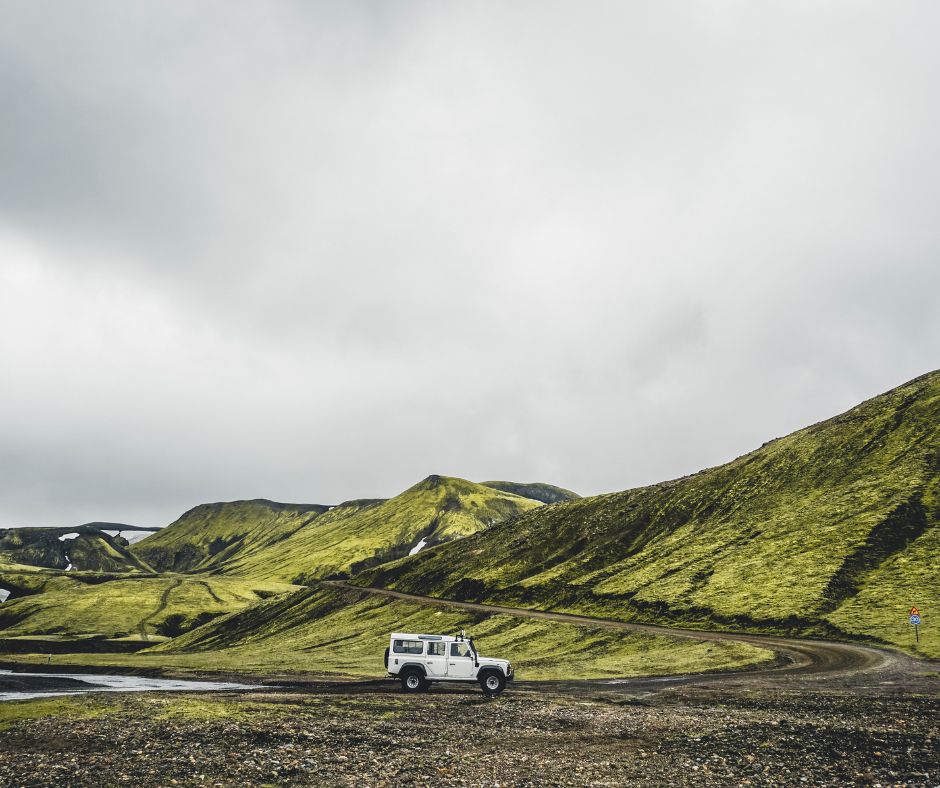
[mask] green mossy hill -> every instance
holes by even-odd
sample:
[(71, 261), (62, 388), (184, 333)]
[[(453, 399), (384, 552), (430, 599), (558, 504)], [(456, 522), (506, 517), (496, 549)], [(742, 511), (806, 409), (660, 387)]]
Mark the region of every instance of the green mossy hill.
[(0, 570), (21, 567), (110, 572), (153, 572), (152, 568), (129, 551), (127, 540), (119, 536), (111, 536), (94, 523), (74, 527), (44, 528), (15, 528), (0, 530)]
[(258, 549), (284, 539), (308, 525), (330, 508), (325, 505), (287, 504), (260, 499), (256, 500), (202, 504), (188, 511), (167, 527), (133, 545), (132, 552), (160, 571), (177, 571), (208, 570), (224, 565), (233, 555)]
[(307, 589), (245, 609), (134, 656), (118, 658), (124, 664), (265, 672), (287, 670), (377, 676), (385, 675), (382, 657), (390, 631), (452, 633), (464, 628), (473, 635), (483, 654), (511, 659), (521, 678), (581, 678), (663, 674), (733, 669), (768, 661), (773, 655), (762, 649), (741, 643), (709, 643), (642, 634), (627, 633), (496, 615), (492, 616), (411, 603), (333, 588)]
[(222, 614), (238, 610), (266, 598), (297, 589), (287, 584), (247, 580), (240, 578), (171, 576), (155, 577), (133, 576), (113, 577), (97, 574), (39, 575), (43, 582), (32, 585), (32, 592), (0, 605), (0, 638), (46, 635), (73, 637), (93, 634), (110, 638), (128, 637), (175, 636)]
[(237, 553), (219, 567), (228, 573), (301, 583), (314, 579), (348, 576), (369, 567), (405, 556), (424, 540), (424, 548), (470, 535), (495, 524), (509, 520), (541, 505), (539, 502), (452, 477), (431, 476), (389, 500), (351, 502), (339, 505), (321, 515), (307, 527), (298, 530), (286, 538), (270, 543), (260, 550)]
[(714, 626), (871, 637), (918, 651), (905, 617), (909, 606), (916, 603), (924, 615), (919, 652), (940, 656), (940, 615), (940, 372), (933, 372), (866, 402), (837, 417), (774, 441), (725, 465), (662, 484), (563, 503), (531, 512), (508, 525), (499, 525), (464, 541), (372, 570), (355, 582), (444, 597), (586, 611), (624, 618)]
[(468, 535), (542, 505), (537, 501), (451, 477), (431, 476), (392, 499), (350, 501), (333, 507), (279, 504), (268, 501), (250, 501), (202, 505), (186, 513), (177, 522), (131, 547), (135, 554), (157, 569), (189, 572), (206, 571), (298, 583), (317, 578), (344, 577), (366, 567), (407, 555), (422, 539), (429, 546)]
[[(74, 578), (83, 573), (71, 573), (66, 576), (59, 572), (51, 570), (43, 570), (28, 566), (18, 566), (0, 565), (0, 588), (9, 592), (8, 601), (43, 592), (47, 586), (65, 576), (65, 582), (68, 583), (70, 578)], [(0, 606), (0, 612), (4, 608)]]
[(488, 481), (481, 484), (488, 487), (539, 501), (546, 504), (551, 504), (581, 498), (578, 494), (566, 489), (543, 483), (522, 483), (503, 481)]

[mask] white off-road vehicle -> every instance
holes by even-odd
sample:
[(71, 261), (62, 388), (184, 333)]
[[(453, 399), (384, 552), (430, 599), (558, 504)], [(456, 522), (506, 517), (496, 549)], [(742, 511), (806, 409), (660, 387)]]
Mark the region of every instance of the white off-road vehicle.
[(433, 681), (464, 682), (478, 682), (486, 695), (497, 696), (514, 677), (513, 668), (510, 662), (506, 660), (480, 657), (472, 640), (462, 630), (457, 636), (405, 633), (391, 633), (389, 646), (385, 651), (385, 665), (389, 675), (400, 680), (403, 691), (411, 693), (427, 690)]

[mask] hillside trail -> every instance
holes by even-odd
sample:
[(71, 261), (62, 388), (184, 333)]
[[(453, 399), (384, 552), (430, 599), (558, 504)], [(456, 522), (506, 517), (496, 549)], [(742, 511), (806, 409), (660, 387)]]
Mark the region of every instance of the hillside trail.
[(182, 585), (182, 579), (175, 579), (163, 590), (160, 599), (156, 608), (140, 621), (138, 625), (140, 634), (144, 640), (150, 640), (146, 630), (146, 625), (168, 607), (170, 594), (174, 590)]
[(808, 686), (874, 694), (914, 691), (937, 693), (940, 689), (937, 678), (940, 662), (918, 659), (896, 650), (860, 644), (759, 634), (676, 628), (662, 625), (633, 623), (588, 616), (442, 599), (380, 588), (356, 586), (342, 581), (320, 581), (323, 585), (422, 604), (488, 614), (551, 621), (572, 625), (650, 634), (672, 638), (705, 641), (738, 641), (766, 649), (776, 656), (772, 662), (739, 671), (689, 674), (671, 676), (561, 681), (517, 681), (516, 688), (588, 689), (606, 686), (629, 690), (654, 692), (677, 686), (709, 684), (771, 686), (781, 689), (797, 689)]

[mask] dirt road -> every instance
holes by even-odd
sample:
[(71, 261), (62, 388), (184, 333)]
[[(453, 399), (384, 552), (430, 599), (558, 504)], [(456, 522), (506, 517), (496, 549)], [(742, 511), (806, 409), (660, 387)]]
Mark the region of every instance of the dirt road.
[[(424, 604), (460, 609), (487, 614), (496, 614), (553, 621), (569, 624), (707, 641), (741, 641), (769, 650), (778, 657), (773, 664), (745, 671), (668, 677), (561, 682), (573, 689), (578, 687), (619, 686), (625, 689), (654, 691), (686, 684), (703, 684), (718, 682), (727, 685), (742, 682), (766, 685), (770, 682), (781, 687), (810, 682), (814, 685), (840, 686), (857, 690), (901, 691), (923, 687), (932, 692), (937, 690), (936, 674), (940, 669), (940, 663), (916, 659), (895, 650), (851, 643), (792, 638), (769, 635), (683, 629), (649, 624), (631, 623), (587, 616), (441, 599), (385, 589), (355, 586), (341, 581), (322, 581), (330, 586)], [(557, 692), (560, 682), (520, 682), (517, 686), (537, 688), (550, 684)]]
[(141, 637), (145, 640), (149, 640), (146, 628), (147, 624), (165, 610), (168, 605), (170, 594), (182, 585), (182, 579), (176, 579), (171, 584), (166, 587), (162, 593), (157, 607), (139, 622), (138, 626)]

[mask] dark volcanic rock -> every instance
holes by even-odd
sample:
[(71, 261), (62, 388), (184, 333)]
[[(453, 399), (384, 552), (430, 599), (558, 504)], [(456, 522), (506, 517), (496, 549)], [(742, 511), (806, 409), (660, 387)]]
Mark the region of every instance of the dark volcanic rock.
[(613, 786), (618, 785), (936, 785), (938, 781), (940, 701), (935, 697), (904, 695), (871, 698), (818, 693), (665, 694), (643, 700), (607, 693), (597, 697), (510, 692), (493, 702), (470, 690), (435, 690), (417, 697), (375, 688), (365, 694), (280, 692), (173, 696), (168, 694), (82, 698), (70, 716), (21, 719), (0, 736), (0, 785), (149, 786), (184, 785), (328, 785), (332, 786), (487, 785)]

